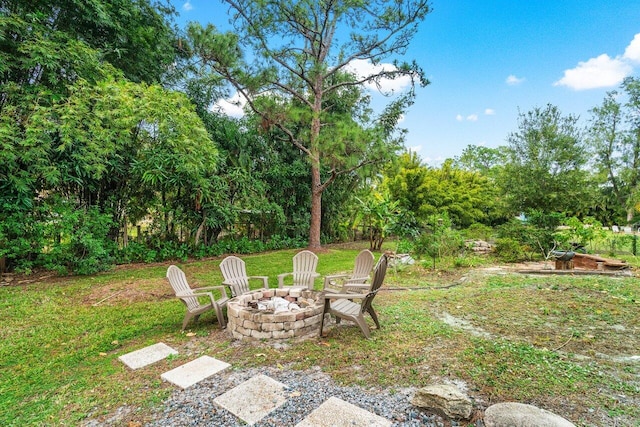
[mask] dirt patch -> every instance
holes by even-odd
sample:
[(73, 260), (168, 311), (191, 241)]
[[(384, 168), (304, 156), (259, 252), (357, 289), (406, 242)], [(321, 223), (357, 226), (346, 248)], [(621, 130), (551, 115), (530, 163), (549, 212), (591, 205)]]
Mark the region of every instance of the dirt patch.
[(89, 293), (82, 299), (82, 303), (86, 305), (96, 306), (101, 305), (113, 306), (145, 301), (156, 301), (169, 299), (175, 297), (170, 288), (163, 280), (135, 280), (137, 281), (113, 285), (114, 284), (93, 285)]

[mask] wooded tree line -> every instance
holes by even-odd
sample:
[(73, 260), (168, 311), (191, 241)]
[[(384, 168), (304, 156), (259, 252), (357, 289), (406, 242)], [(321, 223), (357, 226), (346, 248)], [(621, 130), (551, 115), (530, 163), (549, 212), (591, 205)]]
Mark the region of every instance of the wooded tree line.
[[(0, 256), (6, 269), (24, 271), (42, 267), (64, 272), (89, 273), (108, 268), (115, 262), (159, 259), (305, 244), (316, 249), (322, 241), (353, 239), (354, 229), (365, 230), (380, 244), (389, 234), (414, 235), (429, 216), (446, 215), (457, 228), (477, 223), (496, 225), (527, 209), (596, 216), (604, 223), (631, 221), (637, 209), (640, 144), (640, 84), (631, 78), (594, 110), (591, 127), (585, 131), (551, 105), (522, 115), (508, 146), (495, 149), (469, 146), (461, 156), (436, 168), (424, 166), (415, 154), (401, 153), (405, 131), (398, 127), (399, 118), (413, 102), (413, 86), (428, 84), (416, 63), (399, 63), (364, 78), (349, 71), (348, 64), (355, 59), (377, 61), (403, 54), (417, 26), (429, 12), (426, 2), (342, 2), (274, 2), (266, 9), (251, 1), (229, 1), (235, 31), (221, 34), (214, 27), (191, 24), (182, 30), (174, 24), (175, 11), (169, 4), (140, 0), (68, 0), (42, 1), (0, 0)], [(366, 84), (407, 77), (410, 87), (380, 112), (373, 112)], [(232, 119), (210, 109), (215, 101), (230, 94), (230, 88), (242, 94), (248, 105), (243, 119)], [(233, 246), (223, 246), (223, 236), (246, 238)], [(346, 26), (352, 29), (348, 38), (334, 38)]]

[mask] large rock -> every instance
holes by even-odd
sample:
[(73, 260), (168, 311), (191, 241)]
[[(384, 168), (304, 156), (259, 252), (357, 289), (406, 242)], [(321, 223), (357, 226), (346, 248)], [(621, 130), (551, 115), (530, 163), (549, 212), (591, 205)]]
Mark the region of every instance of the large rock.
[(574, 424), (555, 414), (531, 405), (512, 402), (500, 403), (490, 406), (485, 410), (484, 419), (485, 427), (575, 427)]
[(455, 387), (450, 385), (432, 385), (417, 390), (411, 401), (413, 405), (441, 413), (453, 419), (470, 419), (473, 408), (472, 401)]

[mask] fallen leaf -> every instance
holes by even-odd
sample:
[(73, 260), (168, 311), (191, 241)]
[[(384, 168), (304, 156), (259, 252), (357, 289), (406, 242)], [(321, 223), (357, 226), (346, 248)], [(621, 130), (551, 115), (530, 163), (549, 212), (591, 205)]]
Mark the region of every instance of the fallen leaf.
[(194, 332), (190, 332), (186, 334), (186, 336), (191, 337), (195, 336), (196, 334)]

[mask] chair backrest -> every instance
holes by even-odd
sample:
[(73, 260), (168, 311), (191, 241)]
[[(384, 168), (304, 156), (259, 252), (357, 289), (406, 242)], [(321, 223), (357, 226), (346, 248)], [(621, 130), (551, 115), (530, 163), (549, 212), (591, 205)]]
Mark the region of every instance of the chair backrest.
[[(353, 273), (351, 277), (354, 282), (362, 283), (361, 278), (369, 276), (373, 267), (375, 258), (373, 254), (369, 250), (365, 249), (358, 254), (355, 260), (355, 263)], [(347, 280), (347, 284), (352, 280)]]
[(313, 287), (318, 260), (317, 255), (312, 252), (304, 249), (293, 257), (293, 281), (296, 286), (305, 286), (309, 288)]
[(241, 259), (235, 256), (227, 256), (220, 264), (220, 268), (225, 282), (234, 284), (231, 288), (232, 296), (234, 297), (249, 291), (249, 280), (247, 276), (245, 262)]
[(189, 310), (195, 309), (199, 307), (199, 302), (197, 297), (188, 295), (193, 293), (193, 292), (187, 281), (185, 274), (181, 269), (174, 265), (169, 265), (166, 276), (175, 293), (185, 304)]
[(373, 299), (382, 285), (384, 281), (386, 274), (388, 261), (387, 256), (383, 254), (376, 265), (370, 290), (366, 297), (362, 300), (361, 307), (361, 311), (366, 310), (371, 304)]

